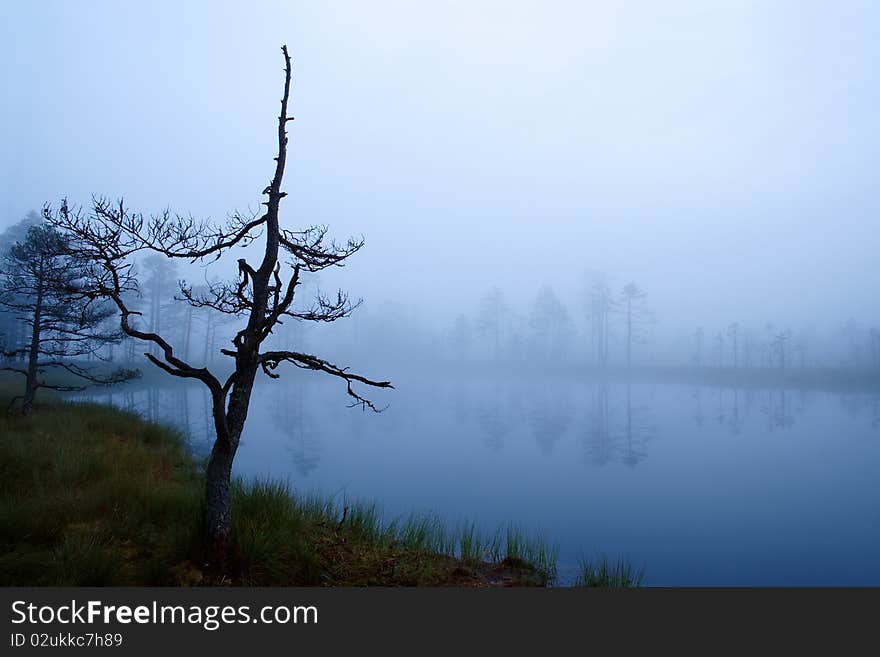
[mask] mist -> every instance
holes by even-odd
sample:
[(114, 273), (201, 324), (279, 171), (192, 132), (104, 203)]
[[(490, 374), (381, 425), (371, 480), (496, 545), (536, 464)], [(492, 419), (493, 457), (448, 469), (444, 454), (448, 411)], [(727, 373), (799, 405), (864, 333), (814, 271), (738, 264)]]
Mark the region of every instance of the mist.
[[(0, 30), (3, 101), (0, 219), (3, 250), (24, 236), (22, 220), (69, 205), (88, 210), (93, 198), (120, 199), (133, 211), (223, 222), (235, 212), (258, 215), (273, 174), (283, 64), (278, 49), (286, 43), (293, 64), (281, 227), (292, 231), (323, 224), (337, 241), (364, 238), (364, 246), (341, 266), (303, 274), (296, 301), (305, 310), (317, 294), (349, 293), (352, 316), (325, 322), (288, 320), (266, 339), (269, 349), (297, 349), (396, 385), (374, 396), (382, 414), (345, 416), (346, 386), (298, 371), (265, 382), (237, 466), (241, 474), (292, 477), (322, 492), (348, 486), (402, 514), (413, 504), (491, 524), (514, 518), (562, 535), (562, 559), (571, 566), (583, 544), (645, 558), (658, 583), (810, 583), (806, 569), (773, 570), (759, 562), (767, 547), (755, 539), (751, 565), (689, 571), (606, 508), (591, 519), (597, 535), (565, 523), (536, 500), (515, 495), (472, 508), (483, 477), (500, 491), (538, 485), (537, 499), (617, 495), (625, 510), (684, 467), (701, 487), (709, 471), (734, 488), (734, 464), (747, 468), (757, 437), (803, 432), (808, 475), (848, 478), (860, 460), (876, 475), (880, 346), (877, 197), (880, 6), (871, 2), (633, 2), (379, 2), (17, 3), (4, 7)], [(160, 331), (194, 366), (233, 371), (226, 350), (243, 323), (177, 301), (180, 278), (199, 289), (240, 275), (235, 260), (266, 244), (263, 234), (244, 250), (238, 245), (214, 262), (135, 255), (141, 328)], [(208, 403), (192, 384), (177, 398), (168, 379), (142, 357), (162, 350), (128, 339), (94, 350), (88, 361), (136, 364), (144, 379), (84, 396), (180, 425), (201, 455), (211, 451)], [(866, 522), (837, 530), (866, 552), (880, 545), (877, 527)], [(842, 509), (878, 492), (866, 473), (853, 495), (834, 493)], [(276, 428), (292, 422), (276, 384), (296, 397), (298, 432), (293, 439)], [(880, 569), (831, 574), (827, 582), (880, 582)], [(822, 442), (841, 427), (847, 442), (828, 467)], [(24, 334), (10, 314), (1, 333), (10, 355)], [(728, 453), (680, 443), (707, 437), (731, 442)], [(806, 485), (776, 443), (785, 478)], [(772, 503), (754, 499), (755, 519), (762, 527)], [(421, 467), (440, 461), (457, 484)], [(299, 455), (296, 467), (279, 455), (293, 444)], [(566, 489), (586, 471), (605, 474)], [(400, 452), (397, 470), (382, 461)], [(684, 509), (680, 490), (668, 504)]]
[(875, 66), (878, 9), (866, 2), (831, 9), (821, 3), (763, 3), (707, 8), (704, 3), (492, 3), (436, 3), (429, 8), (403, 3), (353, 3), (320, 9), (288, 2), (236, 8), (233, 4), (123, 8), (113, 3), (51, 3), (6, 8), (3, 67), (7, 87), (3, 221), (8, 225), (46, 202), (87, 201), (92, 194), (120, 197), (144, 212), (172, 210), (221, 219), (234, 210), (257, 206), (271, 166), (278, 44), (289, 43), (294, 61), (294, 114), (285, 222), (328, 224), (337, 236), (365, 234), (368, 246), (350, 269), (348, 287), (371, 304), (393, 299), (435, 320), (475, 304), (486, 288), (499, 284), (511, 297), (530, 302), (542, 284), (551, 284), (574, 303), (583, 269), (596, 269), (648, 289), (666, 331), (686, 322), (784, 322), (828, 328), (854, 317), (871, 324), (880, 318), (864, 297), (876, 285), (872, 157), (879, 143), (871, 122), (878, 88)]

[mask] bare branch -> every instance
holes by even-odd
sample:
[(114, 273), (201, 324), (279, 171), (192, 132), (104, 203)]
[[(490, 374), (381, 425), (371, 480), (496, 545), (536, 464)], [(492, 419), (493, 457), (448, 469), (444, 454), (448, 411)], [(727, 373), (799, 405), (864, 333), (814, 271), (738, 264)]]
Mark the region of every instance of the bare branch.
[(368, 407), (376, 412), (382, 412), (371, 401), (356, 393), (352, 387), (353, 381), (379, 388), (394, 388), (390, 381), (374, 381), (360, 375), (350, 373), (347, 368), (341, 368), (327, 361), (312, 355), (289, 351), (270, 351), (261, 355), (260, 364), (265, 374), (272, 378), (280, 378), (274, 371), (282, 362), (288, 362), (302, 369), (317, 370), (344, 379), (347, 383), (347, 392), (355, 401), (352, 406)]
[(192, 286), (182, 279), (179, 283), (181, 296), (174, 296), (178, 300), (185, 301), (195, 308), (209, 308), (221, 313), (231, 315), (240, 315), (251, 309), (252, 303), (247, 297), (240, 293), (240, 286), (229, 281), (211, 282), (204, 292), (195, 293)]
[(213, 256), (215, 260), (226, 250), (240, 243), (245, 246), (257, 236), (250, 232), (265, 223), (266, 215), (245, 217), (238, 213), (233, 214), (223, 227), (206, 220), (196, 220), (191, 216), (172, 215), (168, 209), (147, 219), (141, 214), (128, 212), (121, 200), (115, 205), (103, 198), (93, 198), (93, 210), (96, 216), (102, 219), (109, 225), (137, 238), (133, 244), (137, 250), (148, 249), (172, 258), (180, 258), (195, 261)]
[(324, 241), (328, 228), (324, 226), (315, 226), (299, 232), (282, 230), (280, 236), (280, 245), (309, 271), (313, 273), (332, 266), (344, 266), (344, 261), (364, 246), (364, 239), (348, 239), (345, 245), (341, 246), (332, 241), (325, 245)]
[[(119, 368), (106, 375), (102, 375), (72, 363), (60, 361), (38, 363), (40, 369), (51, 367), (55, 367), (63, 369), (72, 374), (89, 382), (89, 385), (108, 386), (131, 380), (140, 376), (140, 371), (124, 368)], [(46, 385), (40, 384), (44, 387), (52, 387)]]
[(314, 303), (309, 309), (300, 311), (287, 311), (283, 314), (299, 320), (327, 322), (332, 322), (347, 317), (363, 303), (361, 299), (351, 304), (347, 293), (339, 289), (335, 300), (318, 293)]

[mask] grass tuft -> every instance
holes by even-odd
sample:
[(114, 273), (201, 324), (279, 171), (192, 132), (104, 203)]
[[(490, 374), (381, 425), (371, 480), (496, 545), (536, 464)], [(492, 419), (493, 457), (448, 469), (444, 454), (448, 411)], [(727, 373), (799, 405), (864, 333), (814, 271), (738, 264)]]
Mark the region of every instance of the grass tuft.
[(623, 559), (612, 562), (606, 557), (601, 557), (594, 560), (582, 559), (580, 566), (580, 572), (573, 586), (577, 587), (620, 588), (633, 588), (640, 587), (644, 580), (644, 569), (637, 569), (629, 562)]

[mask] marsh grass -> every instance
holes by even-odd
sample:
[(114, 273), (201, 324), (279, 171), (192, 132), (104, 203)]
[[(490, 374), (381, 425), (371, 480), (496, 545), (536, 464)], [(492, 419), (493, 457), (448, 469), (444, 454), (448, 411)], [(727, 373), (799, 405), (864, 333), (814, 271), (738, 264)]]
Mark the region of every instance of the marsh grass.
[(0, 584), (77, 585), (129, 584), (141, 582), (172, 583), (160, 575), (169, 563), (184, 560), (192, 547), (201, 499), (196, 468), (185, 449), (183, 439), (169, 429), (141, 421), (137, 416), (98, 406), (55, 403), (40, 406), (32, 418), (0, 415)]
[(101, 405), (64, 403), (44, 396), (31, 418), (0, 413), (0, 585), (185, 585), (210, 584), (273, 585), (410, 585), (425, 586), (548, 585), (556, 577), (556, 550), (512, 525), (491, 534), (482, 534), (473, 522), (451, 527), (435, 515), (412, 515), (385, 521), (378, 505), (361, 502), (342, 503), (312, 495), (297, 495), (288, 483), (262, 480), (234, 483), (231, 559), (228, 577), (218, 581), (207, 578), (199, 565), (202, 546), (199, 530), (203, 492), (201, 469), (186, 449), (185, 437), (165, 426), (149, 423), (133, 414)]
[(644, 580), (644, 568), (636, 569), (629, 561), (622, 559), (611, 561), (606, 557), (600, 557), (594, 560), (582, 559), (580, 565), (580, 572), (574, 583), (574, 587), (613, 588), (633, 588), (640, 587)]

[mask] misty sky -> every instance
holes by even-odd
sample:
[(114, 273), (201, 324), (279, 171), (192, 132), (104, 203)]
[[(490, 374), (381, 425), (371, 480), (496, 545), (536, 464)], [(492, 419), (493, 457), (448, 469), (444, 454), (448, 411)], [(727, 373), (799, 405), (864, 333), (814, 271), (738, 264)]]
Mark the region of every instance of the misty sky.
[(542, 283), (552, 283), (577, 317), (584, 269), (605, 269), (617, 287), (632, 279), (644, 288), (663, 326), (742, 323), (835, 326), (852, 315), (866, 323), (880, 321), (877, 269), (880, 3), (851, 1), (643, 2), (204, 2), (8, 2), (0, 10), (0, 48), (3, 86), (0, 230), (50, 200), (86, 204), (93, 193), (125, 198), (132, 207), (149, 212), (165, 208), (221, 219), (235, 208), (257, 207), (273, 170), (274, 142), (282, 79), (280, 45), (287, 43), (295, 62), (291, 139), (282, 216), (287, 227), (326, 222), (335, 236), (364, 233), (368, 244), (337, 281), (372, 306), (390, 298), (415, 307), (428, 318), (470, 311), (488, 286), (499, 283), (513, 303), (529, 304)]

